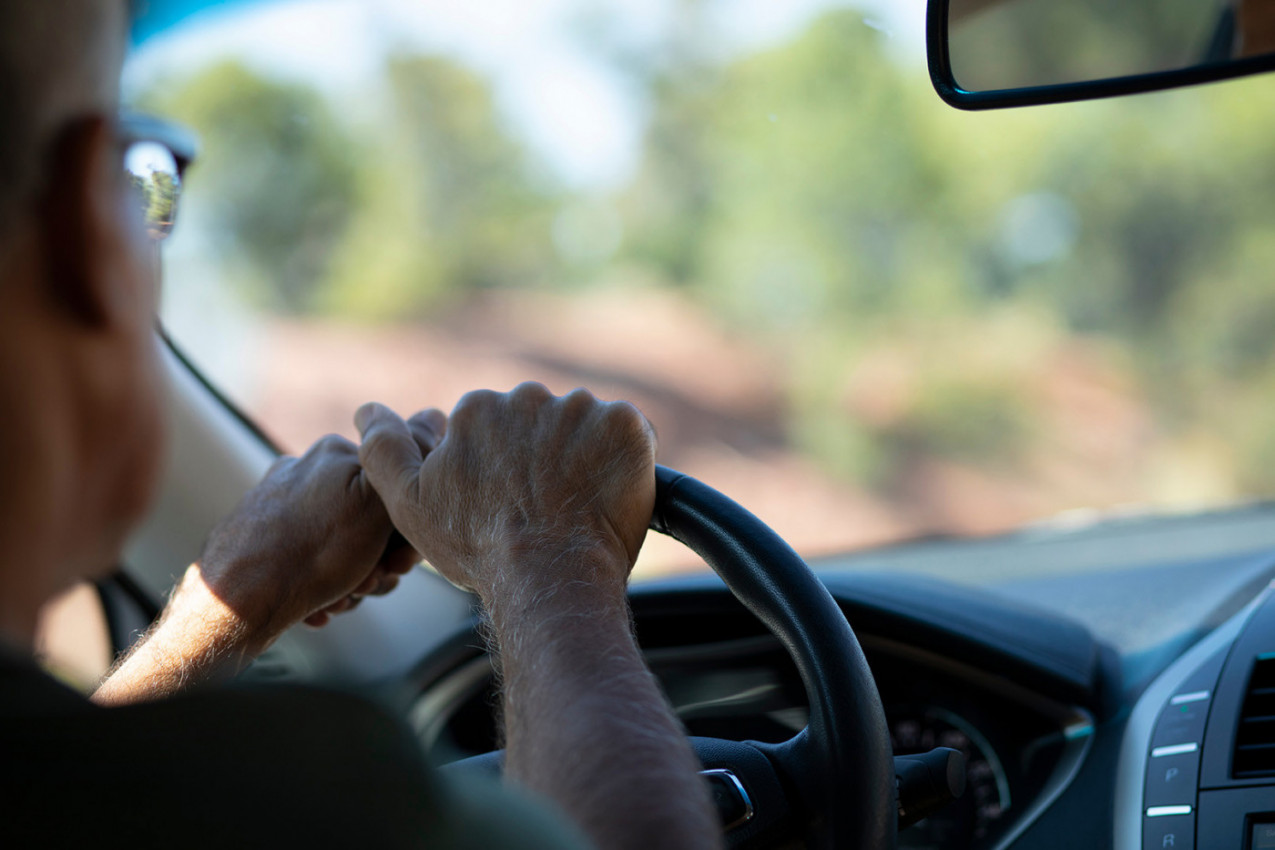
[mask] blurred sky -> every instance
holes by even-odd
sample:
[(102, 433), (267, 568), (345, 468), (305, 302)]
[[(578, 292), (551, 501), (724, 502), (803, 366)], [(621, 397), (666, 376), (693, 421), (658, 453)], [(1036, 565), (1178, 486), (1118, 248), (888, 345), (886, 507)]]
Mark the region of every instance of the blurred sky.
[[(462, 3), (434, 0), (277, 0), (256, 5), (215, 6), (137, 48), (125, 77), (126, 94), (230, 55), (272, 74), (296, 76), (327, 89), (352, 112), (369, 103), (386, 54), (395, 49), (425, 50), (454, 57), (491, 78), (501, 111), (511, 127), (567, 185), (580, 190), (605, 190), (626, 182), (638, 161), (647, 106), (607, 57), (617, 49), (636, 58), (674, 27), (680, 0), (472, 0)], [(725, 56), (789, 40), (818, 13), (837, 6), (862, 8), (865, 24), (888, 34), (900, 61), (924, 62), (924, 0), (709, 0), (706, 5), (716, 43), (705, 48)]]

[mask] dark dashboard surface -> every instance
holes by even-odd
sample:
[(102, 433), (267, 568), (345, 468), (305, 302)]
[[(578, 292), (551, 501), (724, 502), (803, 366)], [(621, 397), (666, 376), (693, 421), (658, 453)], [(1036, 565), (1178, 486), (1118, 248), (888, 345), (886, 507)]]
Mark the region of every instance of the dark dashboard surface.
[(1244, 606), (1275, 577), (1275, 515), (1269, 505), (1256, 505), (1232, 511), (1177, 517), (1137, 517), (1074, 528), (1045, 526), (991, 538), (915, 543), (812, 561), (812, 566), (829, 582), (847, 581), (849, 576), (880, 575), (959, 582), (1049, 612), (1088, 630), (1098, 643), (1109, 650), (1118, 666), (1124, 699), (1130, 701), (1173, 660)]
[[(968, 793), (961, 801), (902, 834), (901, 848), (992, 848), (1019, 831), (1076, 770), (1093, 734), (1092, 710), (1099, 692), (1100, 651), (1086, 630), (1046, 611), (933, 580), (920, 581), (861, 576), (827, 583), (857, 629), (881, 691), (896, 755), (926, 751), (942, 745), (963, 751), (969, 760)], [(637, 634), (654, 671), (691, 735), (768, 742), (784, 741), (806, 726), (806, 692), (786, 651), (710, 576), (635, 588), (632, 598)], [(413, 718), (434, 758), (444, 762), (485, 752), (497, 746), (491, 667), (473, 636), (458, 638), (449, 663), (437, 665)]]
[(913, 543), (810, 561), (822, 577), (869, 574), (926, 577), (978, 587), (1052, 612), (1082, 626), (1125, 659), (1164, 649), (1171, 658), (1242, 607), (1275, 576), (1275, 512), (1268, 506), (1255, 506), (1235, 511), (1177, 518), (1143, 518), (1095, 524), (1077, 529), (1043, 527), (990, 538)]
[[(1141, 689), (1188, 647), (1244, 605), (1271, 579), (1272, 556), (1259, 553), (1172, 563), (1083, 570), (1077, 575), (1006, 576), (978, 587), (924, 575), (865, 573), (844, 561), (817, 569), (859, 635), (881, 691), (896, 755), (947, 745), (964, 751), (970, 761), (969, 792), (963, 800), (900, 835), (901, 848), (1111, 847), (1116, 760), (1129, 710)], [(782, 741), (805, 725), (805, 693), (784, 649), (727, 593), (715, 575), (700, 575), (636, 586), (631, 593), (637, 636), (680, 717), (693, 735), (741, 740)], [(435, 758), (445, 761), (484, 752), (496, 746), (491, 668), (474, 634), (460, 635), (423, 665), (420, 680), (427, 684), (414, 712), (414, 722)]]
[[(1071, 767), (1092, 727), (1087, 712), (1043, 699), (1005, 679), (983, 673), (885, 639), (864, 635), (862, 640), (882, 697), (896, 755), (926, 752), (941, 745), (962, 751), (968, 760), (966, 796), (901, 835), (900, 848), (990, 847), (1018, 823), (1020, 817), (1042, 794), (1060, 767)], [(780, 743), (802, 729), (806, 724), (805, 695), (796, 670), (779, 644), (766, 636), (648, 651), (648, 659), (691, 735)]]
[[(1269, 584), (1275, 564), (1275, 516), (1267, 505), (1223, 514), (1134, 520), (1076, 528), (1042, 527), (991, 539), (916, 543), (814, 562), (815, 569), (864, 644), (888, 715), (892, 744), (899, 753), (945, 744), (965, 751), (971, 762), (970, 798), (904, 835), (902, 846), (991, 850), (1093, 847), (1129, 850), (1141, 844), (1142, 785), (1154, 722), (1201, 652), (1234, 639), (1240, 612)], [(711, 573), (636, 585), (630, 592), (637, 638), (691, 733), (739, 739), (782, 740), (805, 722), (805, 695), (784, 652)], [(412, 714), (422, 739), (440, 761), (490, 750), (495, 745), (491, 667), (473, 628), (461, 630), (423, 661), (414, 680), (421, 688)]]

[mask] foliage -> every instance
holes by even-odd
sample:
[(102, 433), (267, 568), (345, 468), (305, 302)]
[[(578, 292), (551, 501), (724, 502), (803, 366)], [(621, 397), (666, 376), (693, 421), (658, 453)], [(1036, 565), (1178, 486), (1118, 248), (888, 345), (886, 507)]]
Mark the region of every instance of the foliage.
[[(896, 64), (857, 13), (828, 13), (789, 44), (720, 63), (688, 52), (682, 41), (630, 71), (652, 106), (641, 170), (610, 202), (621, 216), (625, 241), (615, 261), (701, 302), (786, 365), (788, 437), (830, 470), (888, 494), (915, 464), (935, 459), (1013, 470), (1048, 450), (1048, 371), (1078, 345), (1102, 353), (1102, 367), (1154, 414), (1155, 438), (1171, 446), (1205, 432), (1230, 448), (1217, 471), (1239, 494), (1275, 491), (1271, 430), (1275, 425), (1275, 247), (1275, 161), (1268, 153), (1275, 126), (1268, 79), (1197, 91), (994, 115), (960, 114), (940, 104), (921, 71)], [(500, 119), (485, 79), (441, 57), (398, 55), (389, 60), (376, 121), (351, 122), (314, 90), (265, 78), (238, 65), (213, 66), (153, 104), (198, 128), (208, 147), (192, 181), (229, 256), (240, 258), (273, 310), (376, 319), (418, 316), (447, 299), (490, 288), (588, 284), (609, 272), (559, 255), (551, 238), (556, 216), (583, 203), (536, 170), (535, 159)]]
[(353, 226), (339, 252), (337, 268), (328, 281), (323, 307), (339, 315), (375, 318), (417, 315), (451, 294), (502, 286), (538, 285), (555, 269), (548, 235), (556, 192), (536, 179), (525, 154), (499, 122), (487, 83), (473, 73), (438, 57), (395, 56), (387, 67), (390, 105), (360, 165), (359, 201)]
[(160, 88), (142, 100), (147, 107), (200, 129), (204, 142), (197, 197), (208, 218), (205, 232), (223, 242), (216, 252), (240, 257), (254, 273), (251, 277), (269, 284), (248, 290), (270, 308), (288, 313), (303, 312), (313, 307), (313, 281), (325, 273), (331, 258), (332, 243), (346, 229), (354, 199), (355, 169), (352, 142), (320, 95), (304, 85), (270, 82), (236, 63), (221, 63), (180, 84)]
[[(1045, 353), (1024, 358), (1023, 349), (1050, 340), (1050, 331), (1001, 344), (990, 357), (970, 354), (988, 336), (991, 315), (1043, 316), (1072, 339), (1103, 338), (1130, 353), (1110, 363), (1117, 372), (1131, 362), (1139, 395), (1153, 407), (1165, 437), (1201, 429), (1223, 436), (1237, 449), (1229, 473), (1242, 493), (1271, 492), (1275, 476), (1250, 422), (1268, 422), (1269, 396), (1251, 388), (1275, 382), (1275, 290), (1271, 286), (1274, 165), (1262, 148), (1275, 132), (1275, 110), (1253, 107), (1271, 88), (1263, 78), (1227, 87), (1065, 107), (970, 115), (942, 107), (920, 75), (903, 72), (887, 59), (878, 37), (852, 13), (829, 14), (795, 42), (724, 67), (709, 89), (677, 78), (663, 81), (645, 171), (630, 193), (635, 258), (663, 266), (663, 272), (754, 332), (781, 337), (805, 350), (793, 359), (794, 437), (823, 460), (888, 489), (891, 474), (923, 456), (1015, 464), (1041, 426), (1031, 388), (1048, 374), (1023, 375), (1024, 364), (1043, 367)], [(866, 435), (863, 415), (847, 415), (843, 391), (865, 359), (885, 348), (905, 358), (918, 402)], [(681, 208), (695, 211), (672, 224), (662, 218)], [(815, 336), (836, 336), (840, 345), (813, 344)]]

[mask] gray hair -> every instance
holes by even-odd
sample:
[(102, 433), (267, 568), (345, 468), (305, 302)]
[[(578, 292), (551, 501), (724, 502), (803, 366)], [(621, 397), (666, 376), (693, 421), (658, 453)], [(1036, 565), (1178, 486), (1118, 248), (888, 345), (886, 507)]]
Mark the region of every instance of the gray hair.
[(56, 134), (69, 119), (92, 114), (113, 115), (118, 108), (120, 71), (127, 42), (127, 5), (125, 0), (0, 0), (0, 244), (7, 240), (16, 215), (42, 181), (46, 166), (45, 155)]

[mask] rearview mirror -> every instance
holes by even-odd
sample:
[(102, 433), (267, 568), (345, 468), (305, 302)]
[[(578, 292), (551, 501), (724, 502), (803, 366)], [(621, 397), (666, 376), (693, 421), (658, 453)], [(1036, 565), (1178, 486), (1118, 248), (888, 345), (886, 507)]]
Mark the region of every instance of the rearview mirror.
[(982, 109), (1090, 99), (1203, 83), (1275, 69), (1275, 0), (929, 0), (927, 28), (930, 73), (936, 89), (945, 102), (962, 109)]

